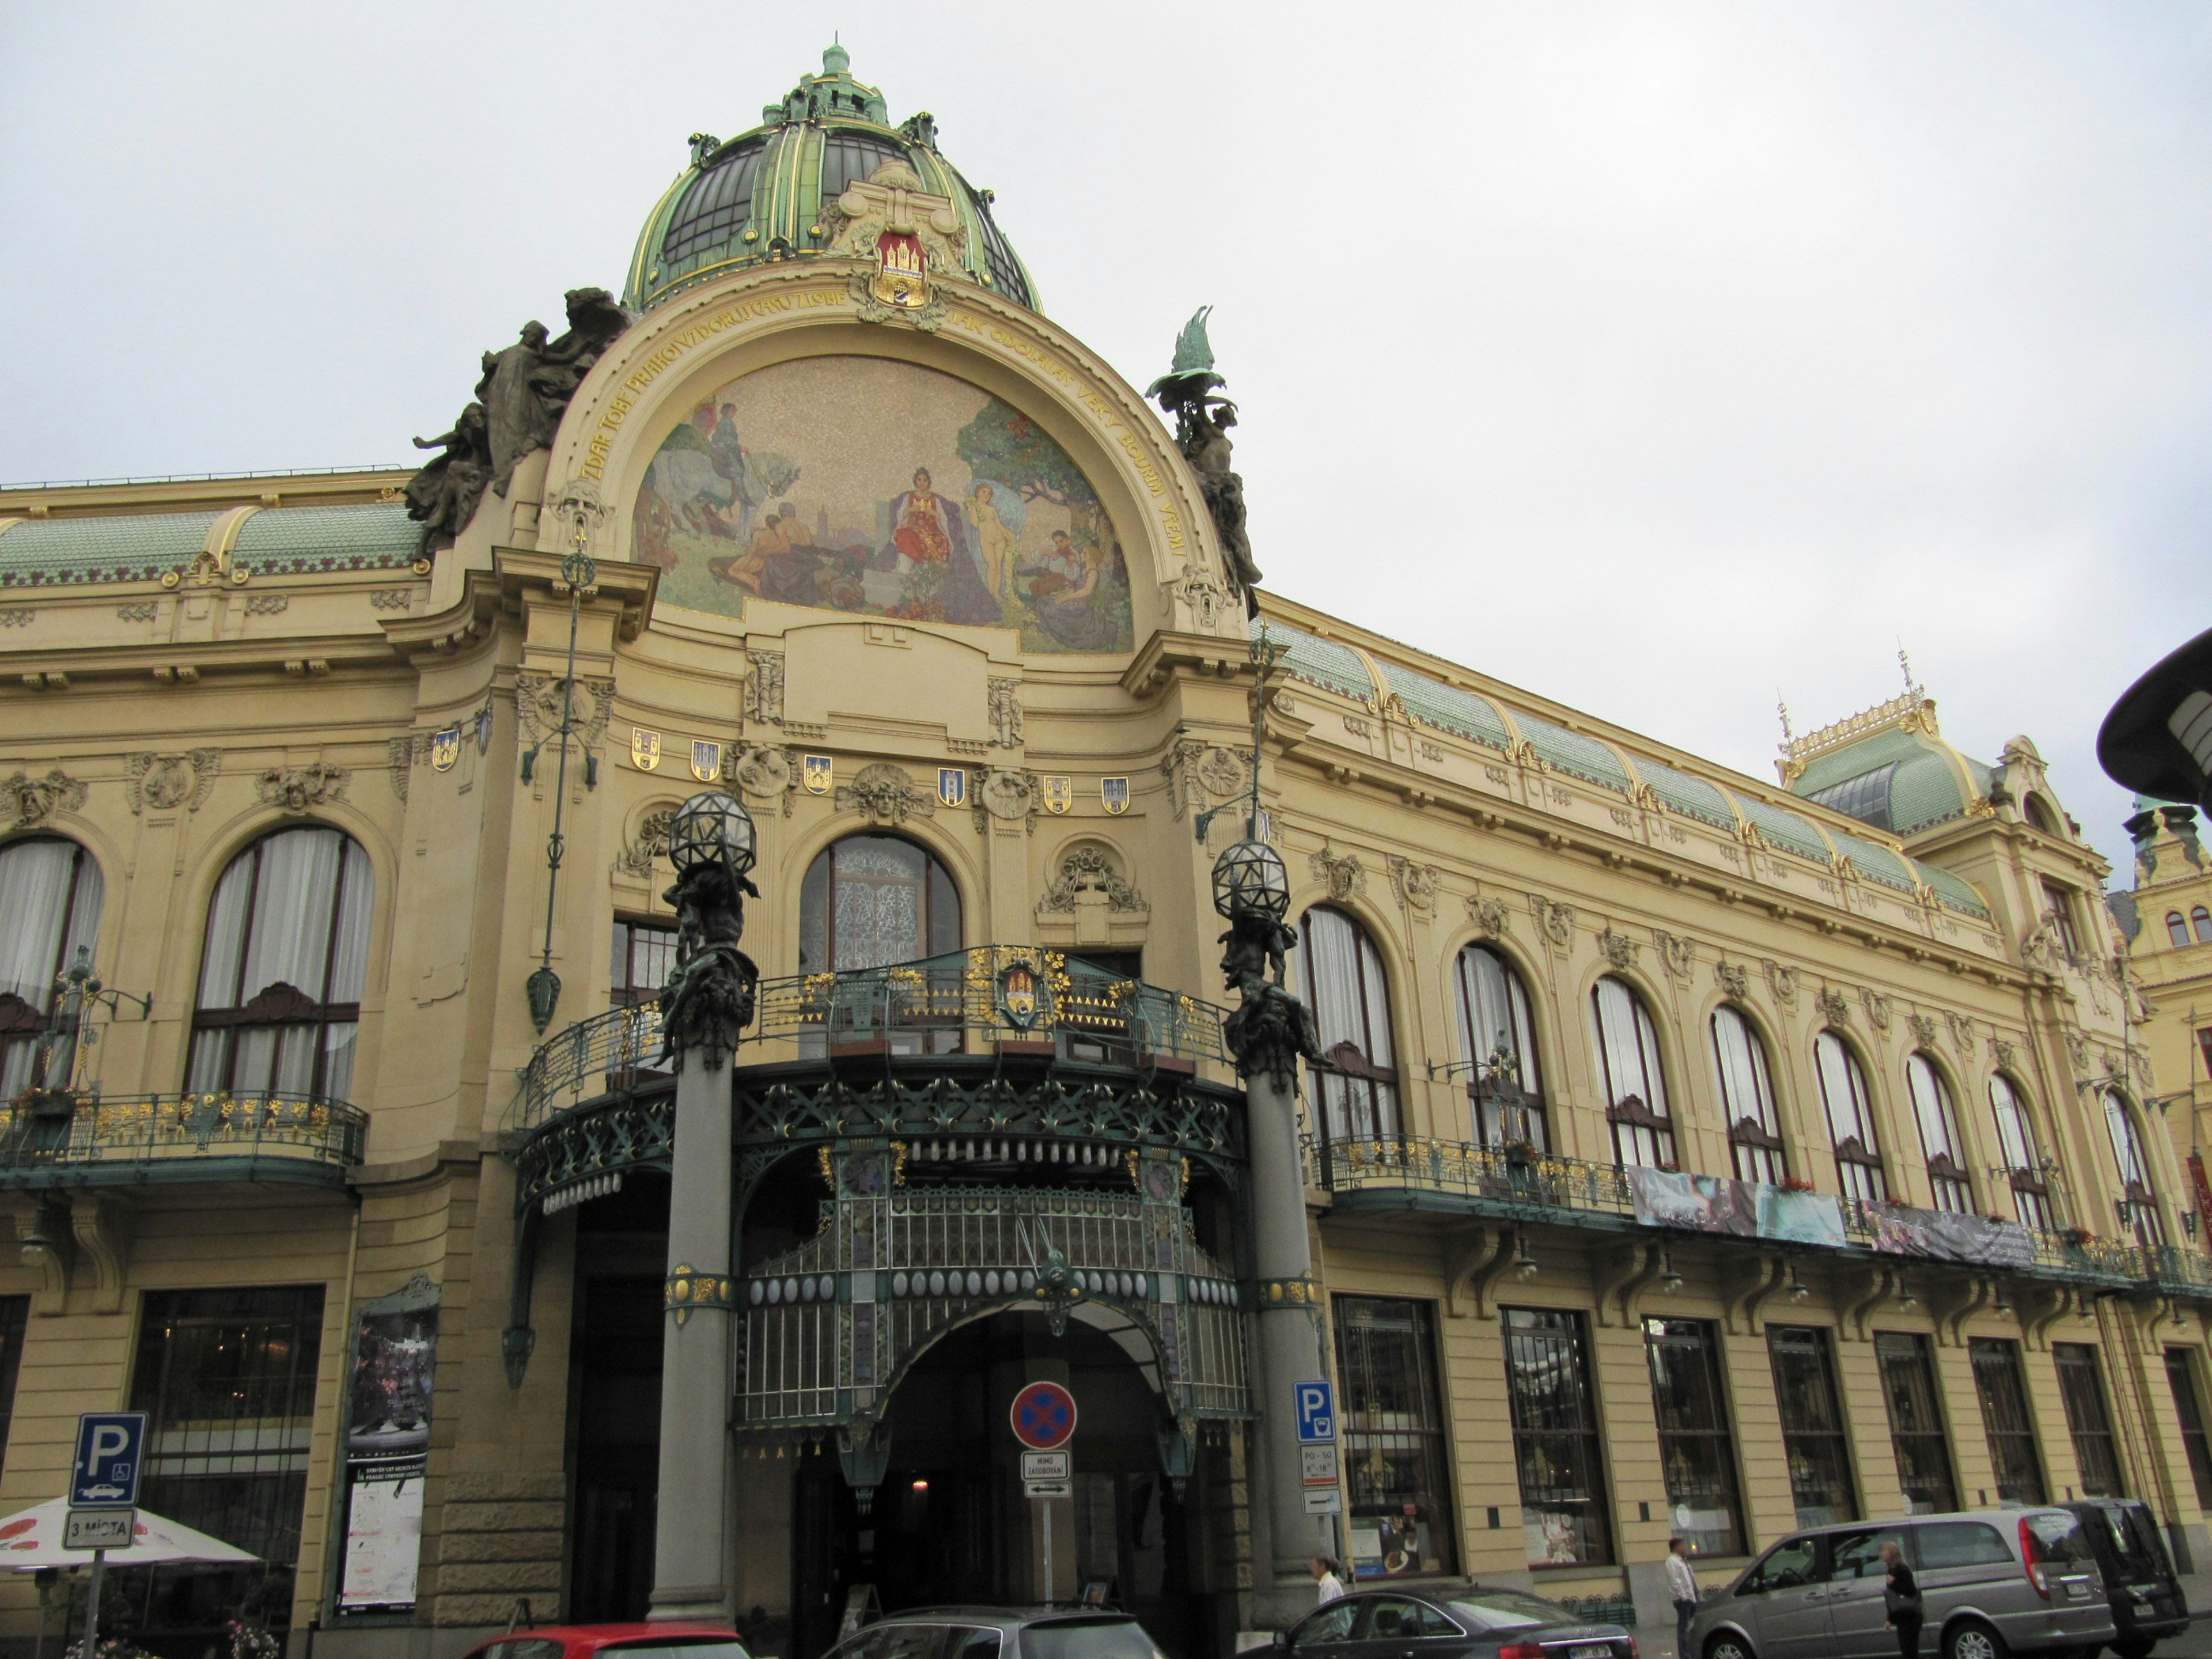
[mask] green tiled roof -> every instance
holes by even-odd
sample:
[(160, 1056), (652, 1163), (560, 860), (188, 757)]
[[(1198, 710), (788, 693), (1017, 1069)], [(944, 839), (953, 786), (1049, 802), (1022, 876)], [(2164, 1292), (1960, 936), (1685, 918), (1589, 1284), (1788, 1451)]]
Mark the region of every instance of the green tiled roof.
[(19, 521), (0, 532), (0, 586), (153, 580), (197, 556), (221, 511)]
[(1509, 730), (1494, 706), (1479, 695), (1443, 684), (1386, 662), (1382, 665), (1389, 690), (1399, 696), (1409, 715), (1426, 725), (1501, 750), (1510, 749)]
[(1771, 846), (1824, 865), (1830, 863), (1832, 854), (1818, 830), (1808, 821), (1787, 810), (1768, 805), (1758, 799), (1738, 793), (1732, 796), (1746, 819), (1754, 824)]
[(1603, 743), (1526, 714), (1516, 714), (1516, 723), (1538, 755), (1555, 769), (1625, 794), (1631, 793), (1631, 782), (1619, 756)]
[(422, 526), (407, 518), (404, 507), (395, 503), (349, 505), (268, 509), (254, 514), (243, 523), (233, 547), (233, 565), (243, 563), (257, 574), (281, 574), (331, 570), (406, 568), (419, 556)]
[(1717, 787), (1654, 760), (1638, 756), (1633, 757), (1636, 770), (1667, 808), (1734, 834), (1739, 828), (1726, 798)]
[(1792, 793), (1808, 797), (1893, 762), (1923, 751), (1918, 735), (1893, 726), (1812, 758), (1790, 786)]
[(1942, 902), (1951, 908), (1984, 921), (1990, 920), (1990, 912), (1980, 896), (1970, 884), (1954, 873), (1914, 860), (1913, 867), (1922, 881), (1933, 890)]
[(1828, 833), (1840, 852), (1850, 857), (1861, 876), (1909, 894), (1916, 891), (1916, 884), (1911, 868), (1905, 859), (1886, 848), (1841, 831), (1831, 830)]
[(1289, 647), (1281, 665), (1284, 671), (1296, 678), (1365, 702), (1373, 702), (1377, 696), (1365, 665), (1356, 653), (1338, 642), (1324, 640), (1270, 623), (1267, 627), (1269, 637), (1283, 641)]
[[(1948, 746), (1920, 732), (1890, 728), (1811, 760), (1790, 786), (1791, 792), (1897, 835), (1908, 836), (1960, 817), (1969, 804)], [(1987, 766), (1960, 756), (1976, 793), (1986, 796), (1992, 774)]]

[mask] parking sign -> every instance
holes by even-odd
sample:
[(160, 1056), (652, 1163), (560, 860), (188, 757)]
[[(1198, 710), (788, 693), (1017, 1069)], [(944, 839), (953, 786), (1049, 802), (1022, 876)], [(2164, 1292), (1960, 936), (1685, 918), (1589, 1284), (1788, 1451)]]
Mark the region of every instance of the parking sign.
[(130, 1508), (137, 1501), (147, 1414), (143, 1413), (108, 1413), (81, 1414), (69, 1502), (70, 1508)]
[(1326, 1379), (1295, 1382), (1292, 1385), (1298, 1442), (1302, 1443), (1318, 1443), (1332, 1442), (1336, 1439), (1332, 1385)]

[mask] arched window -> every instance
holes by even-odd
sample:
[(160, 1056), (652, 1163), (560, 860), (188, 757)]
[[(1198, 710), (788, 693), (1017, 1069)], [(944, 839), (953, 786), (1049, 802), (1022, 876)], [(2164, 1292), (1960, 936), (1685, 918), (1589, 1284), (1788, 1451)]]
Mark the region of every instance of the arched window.
[(1937, 1209), (1966, 1214), (1972, 1211), (1972, 1195), (1966, 1146), (1960, 1134), (1952, 1097), (1947, 1085), (1926, 1056), (1917, 1051), (1907, 1058), (1907, 1081)]
[(2126, 1206), (2124, 1225), (2131, 1228), (2139, 1243), (2148, 1246), (2163, 1245), (2165, 1240), (2149, 1166), (2129, 1102), (2118, 1090), (2107, 1090), (2103, 1097), (2105, 1114), (2123, 1188), (2118, 1201)]
[(2021, 1224), (2049, 1231), (2055, 1226), (2048, 1188), (2025, 1103), (2009, 1079), (2001, 1073), (1991, 1076), (1990, 1096), (2000, 1146), (2014, 1191), (2015, 1211)]
[[(34, 1045), (49, 1025), (56, 981), (82, 948), (91, 948), (102, 908), (103, 884), (98, 866), (76, 842), (47, 836), (11, 842), (0, 854), (0, 1098), (12, 1098), (30, 1081)], [(58, 1087), (69, 1080), (49, 1078)]]
[[(1462, 1054), (1475, 1065), (1467, 1086), (1474, 1115), (1476, 1139), (1486, 1146), (1524, 1140), (1540, 1151), (1551, 1150), (1528, 995), (1519, 974), (1501, 955), (1486, 946), (1470, 944), (1458, 954), (1455, 976)], [(1488, 1067), (1492, 1056), (1502, 1050), (1510, 1058), (1508, 1076), (1499, 1079)]]
[(2166, 922), (2171, 944), (2175, 946), (2185, 946), (2191, 943), (2190, 936), (2183, 918), (2179, 911), (2166, 913)]
[(1674, 1141), (1655, 1026), (1643, 1002), (1626, 982), (1608, 975), (1593, 987), (1591, 1006), (1593, 1042), (1618, 1164), (1653, 1167), (1675, 1163)]
[(2203, 905), (2191, 908), (2191, 919), (2195, 938), (2199, 942), (2212, 940), (2212, 912)]
[(1767, 1060), (1760, 1041), (1739, 1010), (1724, 1005), (1715, 1012), (1710, 1024), (1736, 1178), (1778, 1185), (1788, 1174)]
[(366, 854), (351, 838), (333, 828), (309, 827), (283, 830), (259, 840), (233, 860), (216, 886), (210, 910), (186, 1083), (191, 1091), (281, 1092), (344, 1100), (349, 1092), (362, 995), (368, 961), (374, 876)]
[(815, 856), (804, 879), (800, 896), (799, 969), (802, 973), (848, 972), (882, 967), (957, 951), (963, 945), (962, 909), (957, 890), (946, 869), (920, 846), (897, 836), (860, 833), (836, 842)]
[(2051, 811), (2039, 795), (2031, 793), (2024, 797), (2022, 805), (2024, 815), (2031, 826), (2042, 832), (2055, 835), (2057, 831), (2056, 821)]
[(1332, 1141), (1395, 1139), (1401, 1131), (1387, 983), (1379, 954), (1364, 929), (1352, 916), (1333, 908), (1316, 906), (1301, 921), (1299, 978), (1306, 987), (1327, 1065), (1315, 1069), (1323, 1103), (1323, 1132)]
[(1856, 1057), (1834, 1032), (1824, 1030), (1815, 1039), (1815, 1060), (1826, 1115), (1834, 1145), (1838, 1178), (1844, 1196), (1863, 1202), (1887, 1202), (1887, 1182), (1865, 1077)]

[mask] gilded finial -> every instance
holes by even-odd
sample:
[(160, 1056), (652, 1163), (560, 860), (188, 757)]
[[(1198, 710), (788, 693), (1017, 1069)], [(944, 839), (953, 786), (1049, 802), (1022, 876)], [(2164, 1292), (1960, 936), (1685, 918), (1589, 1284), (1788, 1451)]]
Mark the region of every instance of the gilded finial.
[(1778, 692), (1778, 709), (1786, 747), (1795, 740), (1786, 702)]

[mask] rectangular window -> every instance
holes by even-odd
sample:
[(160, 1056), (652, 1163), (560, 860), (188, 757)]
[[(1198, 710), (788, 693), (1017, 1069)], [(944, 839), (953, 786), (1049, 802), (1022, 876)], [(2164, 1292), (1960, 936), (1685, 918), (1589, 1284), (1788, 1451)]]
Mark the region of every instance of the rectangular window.
[(147, 1572), (143, 1631), (210, 1644), (225, 1640), (223, 1624), (240, 1613), (276, 1630), (289, 1627), (308, 1468), (324, 1302), (321, 1285), (145, 1293), (143, 1297), (131, 1407), (149, 1413), (149, 1443), (141, 1486), (143, 1507), (215, 1536), (260, 1559), (250, 1565), (156, 1567)]
[(655, 1002), (674, 969), (677, 934), (674, 927), (617, 921), (613, 924), (610, 1004), (617, 1009)]
[(2018, 1343), (2007, 1340), (1976, 1338), (1970, 1340), (1970, 1356), (2000, 1502), (2039, 1505), (2045, 1501), (2045, 1487), (2023, 1378)]
[(1353, 1571), (1360, 1577), (1451, 1571), (1453, 1565), (1452, 1504), (1436, 1358), (1433, 1305), (1425, 1301), (1337, 1296), (1331, 1300), (1342, 1392), (1342, 1442)]
[(2121, 1497), (2125, 1492), (2099, 1369), (2097, 1348), (2090, 1344), (2052, 1343), (2051, 1351), (2057, 1368), (2060, 1390), (2085, 1497)]
[(1955, 1480), (1938, 1401), (1939, 1396), (1927, 1335), (1902, 1333), (1878, 1333), (1875, 1348), (1900, 1481), (1909, 1514), (1945, 1513), (1958, 1510)]
[(1613, 1557), (1600, 1449), (1600, 1432), (1581, 1315), (1567, 1311), (1506, 1309), (1504, 1314), (1510, 1404), (1528, 1558), (1535, 1567), (1610, 1564)]
[(1685, 1539), (1692, 1555), (1734, 1556), (1744, 1553), (1733, 1449), (1715, 1325), (1705, 1321), (1646, 1319), (1644, 1328), (1672, 1531)]
[(2171, 1346), (2166, 1350), (2166, 1368), (2184, 1445), (2202, 1509), (2212, 1510), (2212, 1447), (2208, 1446), (2206, 1430), (2199, 1402), (2191, 1349)]
[(1830, 1333), (1823, 1328), (1768, 1326), (1770, 1356), (1798, 1527), (1818, 1526), (1856, 1518), (1849, 1448), (1830, 1355)]
[(2071, 893), (2069, 890), (2046, 879), (2041, 884), (2047, 908), (2054, 921), (2061, 949), (2069, 959), (2080, 957), (2081, 951)]

